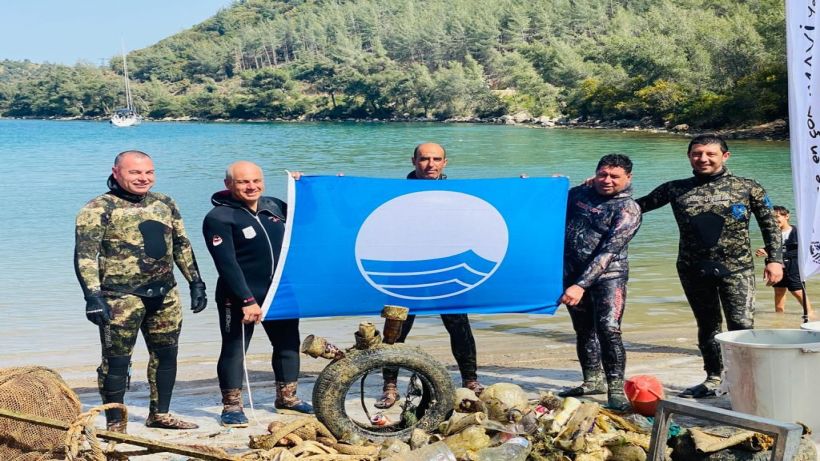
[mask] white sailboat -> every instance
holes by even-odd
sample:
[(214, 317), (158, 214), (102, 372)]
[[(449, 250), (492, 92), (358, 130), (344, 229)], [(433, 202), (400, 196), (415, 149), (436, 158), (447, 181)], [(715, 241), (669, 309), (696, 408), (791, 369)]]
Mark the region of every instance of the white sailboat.
[(126, 98), (126, 107), (124, 108), (117, 109), (112, 116), (110, 122), (113, 126), (120, 127), (125, 127), (134, 126), (140, 124), (143, 118), (138, 113), (133, 103), (128, 74), (126, 56), (124, 48), (122, 54), (123, 60), (123, 70)]

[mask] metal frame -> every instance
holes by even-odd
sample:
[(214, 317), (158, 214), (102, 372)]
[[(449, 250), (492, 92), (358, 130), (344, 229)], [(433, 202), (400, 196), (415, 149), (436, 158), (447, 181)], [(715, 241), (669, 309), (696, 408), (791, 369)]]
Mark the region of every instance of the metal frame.
[(676, 414), (687, 415), (759, 432), (774, 436), (776, 440), (771, 459), (773, 461), (790, 461), (797, 455), (803, 430), (800, 425), (793, 423), (787, 423), (768, 418), (747, 414), (679, 399), (660, 400), (655, 416), (647, 461), (663, 461), (671, 415)]

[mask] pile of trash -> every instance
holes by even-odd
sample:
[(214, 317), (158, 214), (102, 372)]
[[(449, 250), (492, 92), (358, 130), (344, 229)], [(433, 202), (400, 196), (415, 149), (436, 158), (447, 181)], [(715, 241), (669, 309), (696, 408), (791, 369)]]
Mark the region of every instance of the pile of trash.
[[(538, 461), (645, 460), (649, 446), (651, 425), (640, 415), (637, 423), (607, 410), (595, 402), (584, 402), (571, 397), (561, 399), (548, 392), (542, 394), (538, 400), (530, 401), (521, 387), (510, 383), (498, 383), (486, 388), (479, 398), (467, 388), (457, 389), (452, 416), (432, 432), (414, 431), (408, 443), (393, 438), (381, 444), (370, 444), (361, 440), (341, 442), (319, 428), (298, 433), (294, 429), (298, 422), (287, 427), (269, 426), (269, 434), (251, 438), (250, 447), (267, 449), (277, 458), (256, 458), (283, 461), (304, 459), (317, 460), (362, 460), (419, 461), (436, 460), (523, 461), (528, 459)], [(311, 418), (302, 418), (302, 425), (313, 426), (321, 423)]]
[[(282, 454), (276, 461), (297, 460), (308, 448), (313, 453), (330, 448), (347, 457), (318, 457), (308, 456), (303, 459), (342, 459), (406, 461), (449, 460), (511, 461), (538, 460), (574, 460), (578, 461), (605, 460), (646, 460), (651, 427), (643, 416), (643, 425), (633, 422), (603, 408), (597, 403), (581, 401), (571, 397), (561, 399), (549, 392), (543, 393), (538, 401), (530, 401), (521, 387), (508, 383), (500, 383), (487, 387), (479, 398), (469, 389), (463, 388), (456, 390), (455, 412), (433, 432), (414, 431), (408, 443), (395, 439), (389, 440), (380, 445), (362, 443), (358, 446), (346, 445), (317, 432), (312, 432), (305, 443), (299, 445), (299, 437), (282, 436), (287, 430), (277, 427), (269, 428), (271, 434), (251, 438), (251, 448), (263, 448), (259, 444), (269, 440), (282, 452), (288, 450), (291, 457)], [(331, 455), (329, 450), (323, 454)]]
[[(303, 417), (287, 422), (275, 421), (268, 426), (268, 434), (250, 436), (249, 451), (229, 453), (215, 447), (169, 444), (121, 434), (89, 431), (87, 425), (48, 423), (52, 427), (78, 427), (87, 435), (87, 443), (78, 450), (61, 450), (56, 446), (66, 439), (58, 428), (49, 444), (41, 441), (22, 450), (20, 439), (11, 439), (17, 432), (9, 429), (10, 422), (27, 420), (35, 431), (47, 418), (35, 416), (26, 419), (6, 408), (0, 408), (2, 428), (0, 439), (5, 448), (21, 450), (3, 459), (24, 461), (63, 459), (81, 460), (128, 459), (130, 454), (115, 450), (113, 446), (102, 450), (96, 437), (149, 447), (153, 453), (166, 451), (189, 454), (194, 459), (237, 461), (501, 461), (563, 461), (646, 460), (650, 444), (651, 420), (638, 414), (617, 414), (594, 402), (583, 401), (570, 397), (561, 399), (549, 392), (542, 393), (538, 399), (530, 400), (521, 387), (511, 383), (498, 383), (486, 388), (479, 398), (467, 388), (456, 389), (452, 415), (433, 430), (414, 429), (407, 440), (389, 439), (381, 443), (373, 443), (356, 436), (337, 437), (315, 417)], [(675, 461), (759, 461), (771, 459), (772, 437), (731, 427), (681, 428), (673, 424), (665, 450), (665, 459)], [(49, 399), (53, 407), (72, 414), (78, 412), (76, 395), (64, 386), (57, 373), (37, 367), (24, 373), (32, 387), (39, 392), (53, 387), (62, 398), (61, 403)], [(817, 461), (813, 442), (804, 436), (795, 461)], [(15, 376), (22, 376), (19, 370), (4, 370)]]
[[(251, 437), (250, 447), (258, 450), (240, 456), (244, 460), (250, 459), (284, 461), (310, 460), (413, 461), (644, 461), (650, 446), (651, 419), (635, 414), (622, 415), (609, 410), (594, 402), (582, 401), (572, 397), (562, 399), (549, 392), (543, 392), (538, 400), (529, 400), (521, 387), (510, 383), (498, 383), (487, 387), (479, 398), (468, 388), (457, 389), (452, 416), (432, 432), (414, 430), (409, 441), (390, 439), (378, 445), (361, 440), (338, 441), (314, 418), (303, 418), (286, 426), (281, 423), (272, 423), (266, 435)], [(727, 427), (693, 428), (685, 429), (673, 424), (664, 458), (673, 461), (750, 461), (771, 459), (772, 438), (763, 434)], [(805, 436), (796, 461), (812, 461), (817, 459), (813, 443)]]

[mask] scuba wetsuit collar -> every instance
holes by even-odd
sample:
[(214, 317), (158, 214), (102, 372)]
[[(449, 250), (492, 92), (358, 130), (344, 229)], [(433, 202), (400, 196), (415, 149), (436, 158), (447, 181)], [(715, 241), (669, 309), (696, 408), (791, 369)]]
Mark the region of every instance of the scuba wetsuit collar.
[(631, 184), (621, 191), (611, 196), (608, 197), (614, 199), (619, 199), (631, 197), (633, 194), (633, 189)]
[(281, 212), (277, 211), (278, 208), (273, 200), (264, 196), (260, 197), (257, 204), (257, 212), (254, 213), (245, 203), (235, 198), (229, 190), (223, 190), (213, 194), (211, 198), (211, 203), (215, 206), (225, 206), (238, 209), (245, 209), (255, 215), (262, 211), (266, 211), (278, 216)]
[[(406, 179), (424, 179), (422, 178), (418, 178), (416, 174), (415, 170), (412, 170), (406, 177)], [(442, 173), (436, 180), (442, 180), (447, 179), (447, 175)]]
[(732, 176), (731, 172), (724, 166), (720, 171), (709, 175), (699, 174), (693, 170), (693, 174), (696, 180), (701, 183), (706, 183), (714, 181), (719, 179), (725, 176)]
[(110, 194), (123, 199), (129, 202), (134, 203), (138, 203), (142, 201), (147, 196), (147, 192), (145, 195), (139, 195), (133, 194), (123, 189), (115, 179), (112, 173), (109, 177), (107, 181), (107, 185), (110, 190)]

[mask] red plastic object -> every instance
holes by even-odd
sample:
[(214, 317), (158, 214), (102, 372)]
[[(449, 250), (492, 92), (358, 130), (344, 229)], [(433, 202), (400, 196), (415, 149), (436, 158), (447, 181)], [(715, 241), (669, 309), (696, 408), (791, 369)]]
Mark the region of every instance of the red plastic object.
[(384, 415), (380, 413), (374, 415), (371, 419), (371, 423), (375, 426), (385, 426), (390, 424), (391, 423), (387, 416)]
[(624, 391), (634, 411), (644, 416), (654, 416), (658, 404), (664, 397), (664, 392), (662, 383), (654, 376), (650, 375), (637, 375), (626, 380), (624, 387)]

